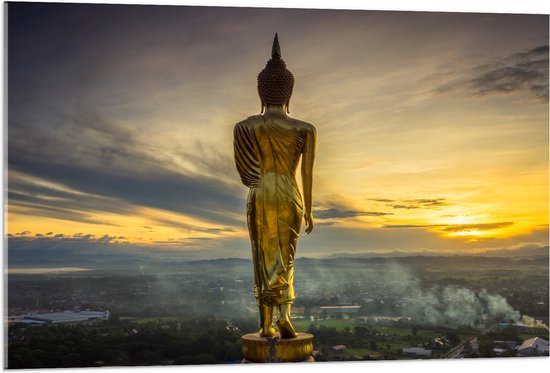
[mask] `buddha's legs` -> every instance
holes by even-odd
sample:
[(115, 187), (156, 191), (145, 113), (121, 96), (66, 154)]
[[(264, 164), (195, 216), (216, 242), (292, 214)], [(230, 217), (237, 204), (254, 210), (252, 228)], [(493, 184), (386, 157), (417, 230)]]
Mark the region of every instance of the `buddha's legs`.
[(259, 333), (261, 337), (273, 337), (275, 334), (275, 330), (273, 326), (273, 305), (259, 305), (260, 317), (260, 329)]
[(284, 303), (279, 305), (279, 313), (278, 317), (277, 324), (281, 338), (287, 339), (288, 338), (294, 338), (298, 336), (290, 321), (290, 317), (291, 303)]

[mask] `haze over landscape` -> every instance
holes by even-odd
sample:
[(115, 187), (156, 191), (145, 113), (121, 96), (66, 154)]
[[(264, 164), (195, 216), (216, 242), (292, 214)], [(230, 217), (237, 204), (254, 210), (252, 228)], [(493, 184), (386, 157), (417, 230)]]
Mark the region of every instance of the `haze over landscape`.
[[(10, 3), (8, 7), (8, 204), (7, 225), (9, 266), (95, 262), (99, 264), (135, 259), (176, 260), (250, 257), (245, 214), (246, 188), (241, 184), (233, 163), (233, 124), (260, 111), (255, 78), (269, 57), (273, 34), (278, 31), (284, 60), (297, 79), (290, 107), (291, 115), (315, 124), (318, 136), (314, 191), (314, 232), (300, 239), (297, 256), (463, 254), (523, 249), (526, 254), (548, 254), (548, 16), (534, 15), (189, 7)], [(501, 251), (500, 255), (515, 255), (521, 252)]]

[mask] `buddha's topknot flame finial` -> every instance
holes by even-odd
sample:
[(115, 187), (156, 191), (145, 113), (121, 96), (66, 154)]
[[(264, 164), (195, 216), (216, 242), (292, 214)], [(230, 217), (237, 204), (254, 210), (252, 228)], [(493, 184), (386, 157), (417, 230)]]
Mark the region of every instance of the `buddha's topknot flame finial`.
[(277, 34), (276, 32), (274, 39), (272, 49), (272, 58), (275, 59), (280, 59), (282, 56)]

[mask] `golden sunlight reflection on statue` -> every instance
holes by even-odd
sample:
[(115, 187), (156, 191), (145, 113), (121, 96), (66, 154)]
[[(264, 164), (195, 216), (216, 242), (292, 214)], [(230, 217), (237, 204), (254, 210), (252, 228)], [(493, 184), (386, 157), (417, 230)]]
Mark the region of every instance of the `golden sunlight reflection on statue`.
[[(276, 332), (272, 322), (274, 307), (278, 307), (278, 318), (276, 322), (281, 338), (286, 339), (298, 336), (290, 321), (290, 309), (295, 297), (293, 282), (294, 272), (294, 259), (303, 216), (306, 226), (305, 231), (309, 234), (313, 228), (312, 205), (312, 189), (313, 167), (315, 155), (316, 133), (314, 125), (289, 117), (289, 104), (294, 84), (294, 78), (282, 59), (277, 35), (275, 35), (271, 58), (258, 76), (258, 91), (261, 101), (262, 113), (248, 118), (236, 124), (234, 130), (234, 148), (235, 162), (243, 184), (250, 188), (247, 203), (247, 221), (251, 241), (255, 283), (254, 293), (260, 314), (260, 337), (273, 337)], [(303, 184), (303, 201), (296, 179), (296, 170), (301, 157), (302, 162), (301, 173)]]

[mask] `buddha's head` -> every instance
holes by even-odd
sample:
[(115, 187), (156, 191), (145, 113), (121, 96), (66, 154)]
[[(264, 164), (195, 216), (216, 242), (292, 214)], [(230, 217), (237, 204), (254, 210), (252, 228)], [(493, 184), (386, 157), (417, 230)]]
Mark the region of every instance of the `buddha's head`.
[(281, 57), (281, 52), (278, 40), (277, 33), (274, 39), (272, 50), (272, 57), (267, 63), (265, 68), (258, 74), (258, 92), (261, 102), (262, 114), (267, 105), (285, 105), (289, 113), (289, 106), (294, 84), (294, 76), (286, 67), (285, 63)]

